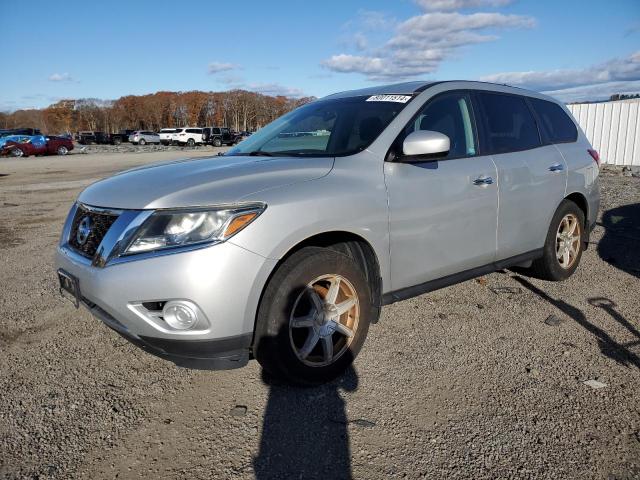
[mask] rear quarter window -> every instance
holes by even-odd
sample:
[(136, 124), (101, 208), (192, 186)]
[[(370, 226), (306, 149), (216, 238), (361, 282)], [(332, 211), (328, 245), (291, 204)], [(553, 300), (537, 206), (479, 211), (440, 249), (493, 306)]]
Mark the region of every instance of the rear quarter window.
[(577, 128), (572, 120), (560, 106), (552, 102), (534, 98), (528, 98), (538, 118), (541, 128), (541, 132), (546, 143), (560, 143), (575, 142), (577, 139)]
[(541, 145), (540, 136), (533, 115), (526, 102), (525, 98), (520, 96), (486, 92), (478, 92), (477, 97), (481, 107), (481, 115), (483, 126), (484, 152), (489, 153), (504, 153), (535, 148)]

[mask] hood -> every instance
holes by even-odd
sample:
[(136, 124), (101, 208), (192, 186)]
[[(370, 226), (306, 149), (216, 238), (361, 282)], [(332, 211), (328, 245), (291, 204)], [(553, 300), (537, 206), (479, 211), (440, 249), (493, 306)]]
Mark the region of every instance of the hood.
[(217, 156), (208, 158), (188, 159), (152, 164), (120, 173), (91, 185), (80, 194), (78, 200), (85, 204), (100, 207), (128, 209), (143, 209), (172, 208), (234, 203), (246, 196), (260, 191), (316, 179), (328, 175), (333, 165), (334, 157), (318, 158), (297, 158), (230, 156)]

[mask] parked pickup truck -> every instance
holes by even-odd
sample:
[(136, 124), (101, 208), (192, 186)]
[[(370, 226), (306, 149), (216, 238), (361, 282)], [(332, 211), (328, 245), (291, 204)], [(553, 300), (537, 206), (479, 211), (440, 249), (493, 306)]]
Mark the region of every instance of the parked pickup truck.
[(211, 145), (218, 147), (224, 145), (234, 145), (236, 142), (236, 136), (231, 132), (229, 128), (223, 127), (203, 127), (203, 143)]
[(81, 131), (76, 134), (76, 139), (79, 143), (84, 145), (95, 144), (107, 144), (118, 145), (124, 142), (129, 142), (129, 137), (135, 130), (120, 130), (119, 133), (115, 134), (97, 131)]
[(124, 130), (120, 130), (118, 133), (110, 135), (110, 143), (114, 145), (118, 145), (122, 143), (126, 143), (129, 142), (129, 136), (136, 130), (126, 129)]

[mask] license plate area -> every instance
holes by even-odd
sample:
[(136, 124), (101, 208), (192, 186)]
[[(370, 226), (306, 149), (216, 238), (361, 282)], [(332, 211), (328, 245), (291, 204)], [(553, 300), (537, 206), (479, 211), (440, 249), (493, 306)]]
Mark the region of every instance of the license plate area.
[(71, 301), (77, 309), (79, 308), (81, 299), (79, 281), (76, 277), (61, 269), (57, 271), (59, 283), (59, 291), (61, 296)]

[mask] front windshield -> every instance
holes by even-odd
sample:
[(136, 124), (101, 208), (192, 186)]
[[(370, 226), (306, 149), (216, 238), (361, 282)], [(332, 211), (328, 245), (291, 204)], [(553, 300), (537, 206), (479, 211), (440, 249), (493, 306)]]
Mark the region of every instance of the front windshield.
[(411, 96), (387, 95), (378, 95), (321, 100), (300, 107), (277, 119), (249, 137), (225, 154), (227, 155), (340, 156), (351, 155), (367, 148), (406, 105), (410, 100)]

